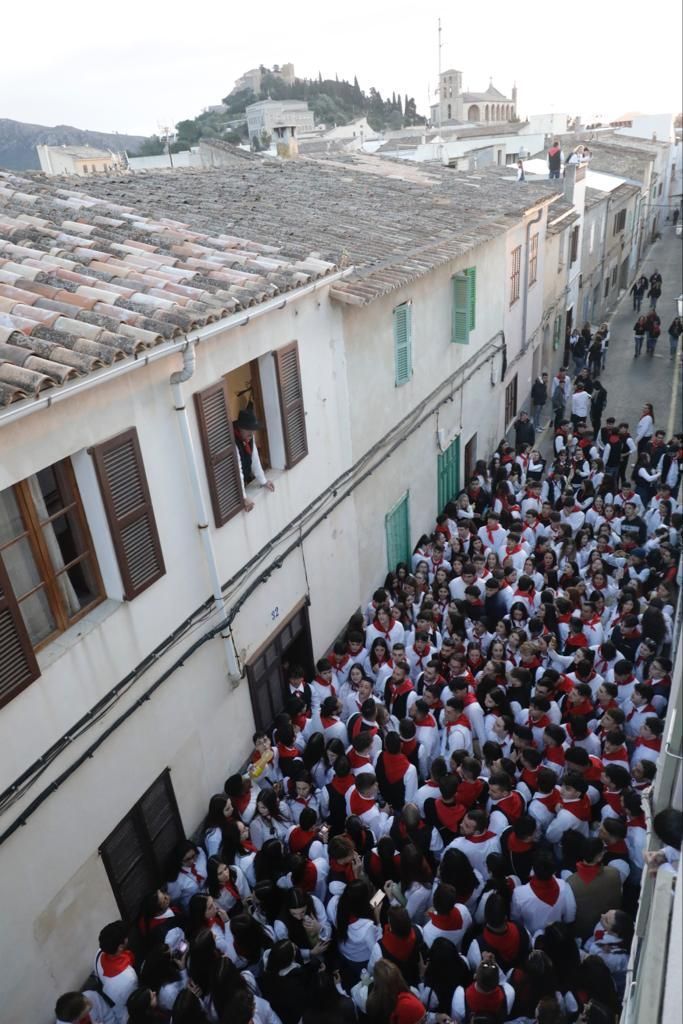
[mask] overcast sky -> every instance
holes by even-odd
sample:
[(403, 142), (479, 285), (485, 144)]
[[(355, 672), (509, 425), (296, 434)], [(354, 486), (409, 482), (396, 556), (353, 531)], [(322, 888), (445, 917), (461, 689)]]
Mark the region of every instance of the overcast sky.
[(463, 70), (465, 89), (485, 90), (490, 77), (506, 95), (517, 80), (520, 113), (560, 112), (615, 116), (623, 111), (668, 112), (681, 108), (681, 0), (661, 0), (653, 10), (641, 0), (575, 0), (561, 3), (544, 0), (489, 0), (483, 3), (389, 0), (346, 0), (334, 7), (312, 0), (192, 3), (169, 0), (121, 0), (105, 5), (77, 0), (62, 5), (40, 0), (37, 5), (15, 3), (2, 8), (3, 58), (0, 68), (0, 116), (49, 125), (64, 123), (90, 129), (147, 134), (196, 114), (228, 93), (238, 75), (254, 65), (293, 62), (298, 76), (353, 77), (367, 90), (372, 84), (384, 94), (393, 90), (414, 95), (420, 112), (427, 113), (428, 89), (434, 90), (437, 78), (437, 17), (442, 18), (442, 66)]

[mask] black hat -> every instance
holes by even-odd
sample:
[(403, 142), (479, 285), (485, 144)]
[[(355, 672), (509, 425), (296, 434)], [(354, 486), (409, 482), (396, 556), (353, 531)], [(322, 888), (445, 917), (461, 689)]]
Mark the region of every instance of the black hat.
[(252, 406), (250, 404), (247, 408), (240, 410), (237, 420), (237, 426), (239, 429), (255, 431), (264, 429), (264, 425), (259, 422), (256, 417)]

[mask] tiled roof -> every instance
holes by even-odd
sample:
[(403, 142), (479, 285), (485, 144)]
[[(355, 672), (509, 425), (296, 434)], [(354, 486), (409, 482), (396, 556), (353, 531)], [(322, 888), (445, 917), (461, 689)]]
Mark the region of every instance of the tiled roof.
[(558, 234), (573, 224), (580, 218), (580, 214), (575, 210), (573, 204), (565, 198), (560, 198), (553, 203), (548, 215), (547, 234), (552, 235)]
[(402, 286), (507, 230), (525, 211), (557, 197), (559, 189), (550, 182), (529, 183), (521, 190), (494, 170), (462, 175), (437, 166), (418, 182), (400, 180), (401, 168), (374, 161), (384, 174), (362, 173), (367, 159), (358, 162), (248, 161), (241, 170), (175, 170), (88, 179), (86, 192), (73, 190), (73, 179), (0, 173), (0, 405), (19, 400), (119, 359), (133, 356), (170, 338), (324, 276), (336, 267), (357, 267), (347, 283), (337, 283), (332, 291), (339, 300), (361, 305)]
[[(148, 209), (126, 204), (127, 193), (120, 190), (115, 201), (60, 186), (60, 179), (0, 172), (0, 406), (24, 399), (126, 357), (134, 357), (164, 341), (322, 277), (334, 269), (332, 262), (315, 258), (303, 247), (287, 255), (279, 244), (258, 243), (221, 230), (214, 215), (211, 228), (204, 231), (188, 226), (186, 219), (150, 215)], [(145, 190), (143, 184), (130, 198), (137, 204)], [(124, 179), (132, 185), (135, 175)]]

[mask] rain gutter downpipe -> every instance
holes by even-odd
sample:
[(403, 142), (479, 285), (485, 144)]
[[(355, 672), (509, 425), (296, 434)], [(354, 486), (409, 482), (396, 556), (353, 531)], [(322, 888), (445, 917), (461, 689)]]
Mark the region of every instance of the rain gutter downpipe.
[(526, 227), (525, 261), (524, 276), (524, 294), (522, 320), (522, 353), (526, 352), (527, 344), (528, 293), (529, 263), (530, 241), (530, 233), (532, 225), (537, 224), (541, 219), (543, 215), (543, 207), (538, 209), (536, 216), (527, 222)]
[[(182, 385), (193, 377), (196, 366), (196, 341), (188, 340), (183, 351), (183, 368), (172, 374), (169, 381), (172, 391), (175, 411), (178, 415), (178, 421), (185, 457), (186, 465), (189, 473), (198, 531), (202, 541), (205, 559), (210, 579), (213, 603), (220, 622), (225, 622), (226, 612), (221, 590), (221, 582), (208, 517), (208, 512), (202, 489), (195, 449), (192, 438), (188, 414)], [(237, 659), (233, 641), (228, 626), (219, 632), (226, 659), (229, 679), (237, 686), (241, 674)]]

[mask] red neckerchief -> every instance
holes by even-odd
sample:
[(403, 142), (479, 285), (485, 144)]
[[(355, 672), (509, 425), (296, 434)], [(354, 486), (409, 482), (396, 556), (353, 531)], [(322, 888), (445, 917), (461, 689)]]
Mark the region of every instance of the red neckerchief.
[(388, 630), (384, 629), (380, 623), (378, 619), (375, 618), (372, 623), (373, 628), (383, 636), (388, 644), (390, 641), (391, 631), (396, 623), (392, 622)]
[(636, 677), (632, 674), (625, 679), (616, 683), (618, 687), (624, 686), (628, 686), (636, 682)]
[(493, 535), (499, 531), (501, 527), (496, 526), (492, 529), (486, 525), (486, 532), (489, 538), (489, 541), (491, 545), (495, 544), (494, 536)]
[(603, 766), (601, 760), (593, 755), (589, 755), (589, 766), (583, 774), (584, 779), (589, 782), (600, 782)]
[(551, 763), (562, 767), (565, 763), (565, 749), (561, 746), (557, 746), (555, 747), (547, 747), (544, 753), (545, 759)]
[(410, 760), (402, 753), (391, 754), (385, 751), (382, 754), (382, 762), (387, 780), (389, 784), (394, 784), (400, 781), (405, 775), (411, 765)]
[(551, 724), (551, 720), (549, 719), (548, 715), (544, 713), (539, 719), (535, 720), (529, 718), (529, 727), (533, 729), (537, 728), (544, 729)]
[[(349, 734), (351, 739), (355, 738), (361, 731), (368, 731), (373, 737), (378, 733), (378, 729), (376, 725), (370, 723), (363, 719), (362, 714), (359, 713), (357, 717), (355, 717)], [(347, 751), (348, 756), (350, 756), (349, 752)]]
[(350, 774), (344, 777), (335, 775), (329, 784), (339, 795), (344, 796), (349, 789), (354, 785), (354, 776)]
[(341, 877), (347, 884), (354, 881), (356, 877), (351, 863), (343, 864), (342, 864), (333, 858), (330, 859), (330, 873)]
[(604, 801), (620, 818), (623, 814), (623, 810), (621, 800), (622, 795), (621, 791), (613, 791), (604, 789), (602, 795)]
[(293, 853), (298, 853), (309, 848), (312, 842), (318, 837), (318, 833), (316, 829), (304, 830), (298, 824), (291, 832), (288, 838), (289, 849)]
[(456, 792), (456, 801), (469, 809), (475, 804), (480, 797), (484, 787), (484, 782), (480, 779), (472, 781), (465, 780), (459, 783)]
[(562, 809), (566, 810), (581, 821), (589, 822), (591, 818), (591, 805), (590, 800), (587, 794), (584, 794), (576, 800), (567, 801), (561, 800)]
[(568, 648), (584, 648), (588, 646), (588, 641), (586, 637), (583, 633), (568, 636), (565, 645)]
[(409, 740), (401, 740), (401, 752), (409, 758), (417, 749), (417, 738), (413, 738)]
[(330, 690), (331, 695), (336, 696), (336, 690), (333, 682), (325, 679), (321, 675), (316, 675), (314, 680), (316, 684), (320, 686)]
[(331, 728), (337, 724), (339, 724), (339, 718), (335, 717), (331, 717), (321, 716), (321, 722), (323, 729), (327, 729)]
[(606, 847), (608, 854), (619, 856), (620, 855), (628, 855), (628, 849), (625, 840), (619, 840), (611, 844), (606, 844)]
[[(424, 660), (430, 655), (430, 647), (428, 644), (426, 650), (422, 652), (418, 651), (414, 644), (412, 648), (414, 654), (416, 657), (416, 667), (424, 671)], [(397, 693), (401, 693), (406, 692), (406, 689), (396, 688), (395, 689)], [(407, 678), (401, 686), (404, 686), (411, 681)], [(391, 698), (395, 700), (395, 697)]]
[(347, 754), (352, 769), (356, 770), (361, 768), (372, 767), (372, 763), (370, 758), (357, 753), (353, 747), (349, 747)]
[(398, 697), (413, 690), (413, 686), (410, 678), (406, 678), (400, 685), (391, 684), (390, 695), (392, 705)]
[(292, 760), (296, 758), (300, 758), (300, 752), (296, 746), (291, 747), (287, 746), (280, 741), (277, 742), (277, 749), (281, 760)]
[(656, 738), (651, 741), (640, 736), (635, 741), (635, 747), (644, 747), (651, 750), (659, 752), (661, 749), (661, 738)]
[(524, 768), (521, 774), (520, 781), (525, 783), (532, 793), (536, 792), (538, 775), (542, 766), (540, 766), (535, 769)]
[(412, 928), (410, 934), (406, 937), (401, 937), (396, 935), (392, 932), (387, 923), (384, 927), (381, 942), (385, 949), (392, 957), (401, 962), (407, 961), (412, 954), (416, 944), (416, 937)]
[(307, 859), (304, 868), (303, 876), (299, 884), (303, 891), (309, 893), (313, 892), (316, 888), (318, 876), (317, 868), (312, 860)]
[(587, 698), (583, 698), (580, 702), (567, 708), (566, 715), (569, 716), (579, 715), (583, 716), (592, 715), (594, 711), (592, 702)]
[(611, 753), (602, 752), (602, 761), (613, 762), (615, 761), (628, 763), (629, 759), (626, 747), (622, 745), (615, 751)]
[(447, 828), (451, 832), (457, 834), (460, 823), (466, 812), (466, 808), (462, 805), (457, 803), (450, 804), (446, 804), (442, 798), (437, 798), (435, 802), (435, 811), (440, 824)]
[(337, 671), (343, 669), (350, 659), (351, 655), (346, 652), (343, 656), (339, 657), (333, 654), (328, 655), (328, 659), (333, 666)]
[(363, 797), (356, 789), (350, 796), (349, 801), (350, 813), (359, 816), (378, 808), (374, 798), (369, 798)]
[(497, 834), (490, 830), (487, 830), (478, 834), (474, 834), (464, 837), (468, 842), (475, 844), (479, 844), (487, 841), (495, 837)]
[(492, 810), (499, 810), (504, 813), (510, 822), (517, 820), (522, 815), (524, 808), (524, 801), (520, 794), (516, 792), (512, 792), (507, 796), (492, 804)]
[(292, 717), (292, 723), (298, 727), (301, 730), (305, 729), (309, 719), (311, 717), (311, 713), (308, 709)]
[(590, 865), (578, 860), (576, 866), (576, 872), (584, 883), (589, 884), (601, 873), (602, 868), (601, 864)]
[(135, 958), (131, 950), (125, 950), (114, 954), (110, 954), (103, 952), (100, 953), (99, 962), (104, 976), (110, 978), (115, 977), (121, 973), (129, 967), (134, 967)]
[(415, 723), (417, 728), (437, 728), (437, 724), (434, 718), (430, 712), (419, 723)]
[(520, 946), (520, 933), (516, 924), (509, 922), (506, 925), (504, 932), (494, 932), (487, 926), (484, 927), (482, 935), (486, 944), (508, 964), (513, 963), (516, 959), (518, 955)]
[(646, 823), (644, 814), (633, 817), (627, 821), (627, 828), (639, 828), (645, 830), (646, 828)]
[(548, 794), (540, 796), (537, 793), (533, 799), (541, 803), (550, 811), (554, 813), (556, 809), (557, 805), (561, 803), (561, 796), (557, 787)]
[(490, 1016), (496, 1019), (501, 1019), (507, 1004), (505, 992), (500, 985), (491, 991), (486, 993), (479, 990), (474, 982), (465, 989), (465, 1004), (469, 1014), (468, 1020), (474, 1015), (481, 1015)]
[(526, 853), (534, 849), (534, 841), (532, 840), (525, 841), (520, 839), (514, 832), (510, 832), (508, 839), (508, 850), (514, 853)]
[(553, 876), (546, 880), (539, 879), (534, 876), (530, 880), (529, 884), (532, 891), (538, 899), (550, 906), (554, 906), (558, 899), (560, 890), (557, 879)]
[(446, 914), (438, 914), (434, 911), (431, 911), (428, 916), (436, 928), (445, 931), (459, 931), (463, 926), (463, 920), (460, 912), (455, 905), (450, 912)]

